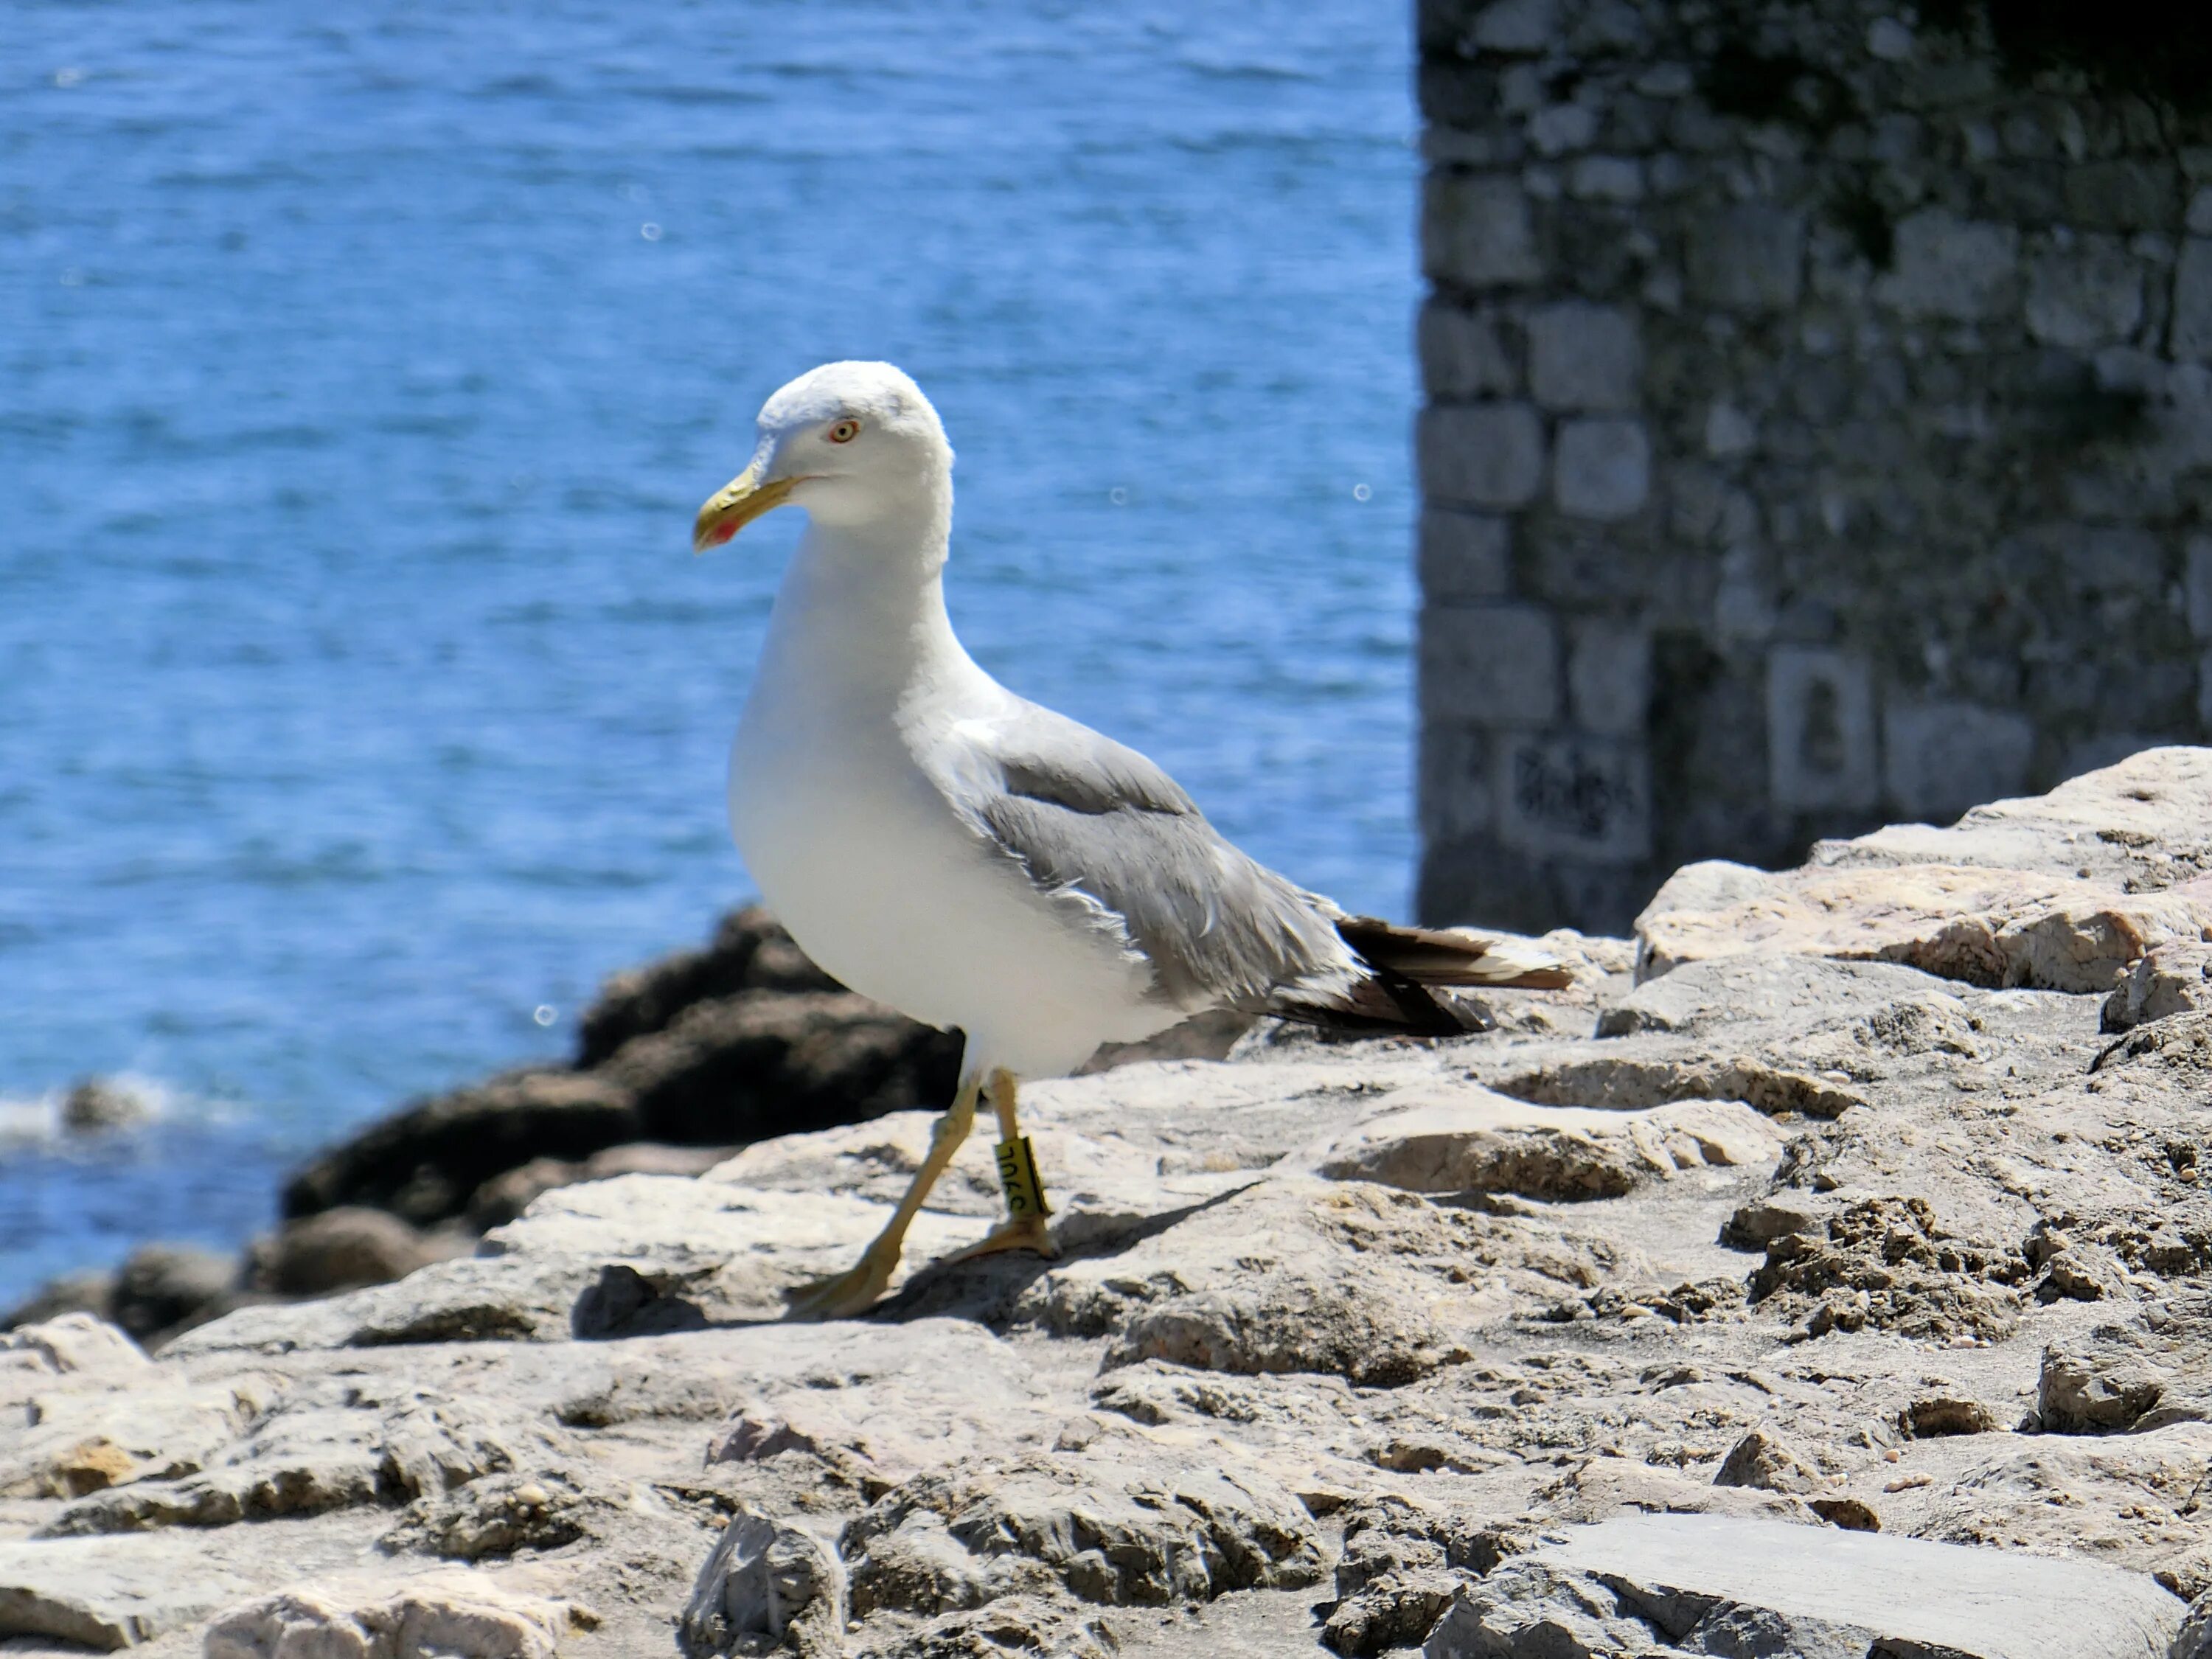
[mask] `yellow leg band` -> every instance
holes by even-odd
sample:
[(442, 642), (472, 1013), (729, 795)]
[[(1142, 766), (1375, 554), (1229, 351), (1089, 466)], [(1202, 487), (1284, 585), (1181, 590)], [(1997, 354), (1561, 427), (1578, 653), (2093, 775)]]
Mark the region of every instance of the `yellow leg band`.
[(1017, 1219), (1030, 1216), (1043, 1217), (1049, 1215), (1030, 1139), (1025, 1136), (998, 1142), (994, 1152), (1010, 1216)]

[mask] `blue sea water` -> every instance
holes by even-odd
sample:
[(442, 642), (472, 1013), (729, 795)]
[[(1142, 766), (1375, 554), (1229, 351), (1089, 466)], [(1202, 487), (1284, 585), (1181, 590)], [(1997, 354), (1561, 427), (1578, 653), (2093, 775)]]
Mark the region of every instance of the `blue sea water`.
[[(1084, 5), (1040, 0), (768, 0), (668, 5), (16, 0), (0, 68), (0, 1304), (47, 1273), (111, 1260), (145, 1237), (234, 1242), (267, 1221), (280, 1172), (307, 1150), (407, 1096), (568, 1047), (574, 1014), (606, 971), (698, 938), (748, 887), (721, 819), (725, 749), (794, 524), (769, 519), (721, 556), (689, 556), (690, 514), (744, 459), (764, 395), (817, 360), (886, 356), (914, 372), (940, 406), (960, 456), (951, 606), (973, 653), (1006, 682), (1150, 750), (1255, 854), (1353, 907), (1400, 913), (1409, 882), (1410, 359), (1415, 167), (1407, 7), (1359, 0)], [(36, 1133), (55, 1091), (95, 1071), (148, 1079), (167, 1103), (152, 1131), (76, 1148)]]

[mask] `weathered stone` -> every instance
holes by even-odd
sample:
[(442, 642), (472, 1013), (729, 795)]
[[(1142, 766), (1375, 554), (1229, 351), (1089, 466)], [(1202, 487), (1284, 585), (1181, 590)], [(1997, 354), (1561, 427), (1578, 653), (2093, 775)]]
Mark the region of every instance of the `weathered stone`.
[(732, 1515), (701, 1571), (679, 1626), (679, 1644), (691, 1659), (755, 1650), (755, 1644), (764, 1638), (805, 1659), (843, 1659), (848, 1595), (846, 1571), (836, 1551), (801, 1528), (742, 1506)]
[(1419, 671), (1425, 714), (1429, 718), (1509, 725), (1536, 725), (1547, 721), (1557, 713), (1560, 697), (1559, 647), (1555, 625), (1540, 610), (1529, 605), (1492, 605), (1432, 609), (1422, 617)]
[(2010, 300), (2018, 280), (2018, 232), (2009, 225), (1962, 220), (1938, 207), (1910, 215), (1895, 224), (1893, 267), (1875, 284), (1876, 295), (1907, 315), (1973, 319), (1990, 315)]
[(919, 1478), (889, 1493), (848, 1528), (842, 1547), (850, 1563), (853, 1609), (861, 1614), (880, 1607), (930, 1615), (1008, 1593), (1054, 1583), (1084, 1601), (1110, 1606), (1157, 1606), (1207, 1601), (1234, 1589), (1307, 1586), (1322, 1577), (1324, 1559), (1310, 1518), (1287, 1491), (1255, 1468), (1212, 1466), (1169, 1453), (1146, 1458), (1127, 1449), (1113, 1461), (1065, 1453)]
[(1645, 728), (1651, 694), (1650, 640), (1647, 629), (1602, 619), (1590, 619), (1579, 623), (1572, 631), (1567, 665), (1570, 714), (1577, 729), (1605, 737), (1626, 738), (1639, 736)]
[(2142, 272), (2138, 262), (2116, 237), (2086, 237), (2069, 247), (2047, 250), (2029, 263), (2025, 315), (2031, 335), (2050, 344), (2090, 350), (2131, 337), (2142, 316)]
[(1428, 394), (1441, 402), (1509, 397), (1520, 389), (1518, 368), (1502, 336), (1496, 315), (1433, 301), (1422, 307), (1418, 324), (1417, 346)]
[(2212, 1332), (2204, 1328), (2202, 1309), (2181, 1317), (2163, 1311), (2154, 1326), (2138, 1319), (2097, 1325), (2093, 1330), (2045, 1346), (2039, 1374), (2036, 1411), (2042, 1428), (2058, 1433), (2093, 1433), (2133, 1430), (2166, 1422), (2212, 1419), (2212, 1390), (2203, 1382), (2205, 1363), (2212, 1358)]
[(2020, 793), (2026, 783), (2034, 742), (2033, 725), (2022, 714), (1956, 702), (1930, 701), (1914, 702), (1892, 702), (1885, 707), (1883, 722), (1884, 781), (1889, 803), (1901, 811), (1930, 818), (1953, 817), (1977, 803)]
[(1620, 1516), (1516, 1559), (1460, 1594), (1423, 1649), (1428, 1659), (1499, 1659), (1499, 1656), (1680, 1652), (1834, 1653), (1936, 1651), (1982, 1659), (2159, 1659), (2180, 1626), (2184, 1606), (2146, 1577), (2083, 1563), (2028, 1560), (1919, 1540), (1719, 1516)]
[(2105, 1005), (2101, 1024), (2107, 1031), (2126, 1031), (2142, 1024), (2190, 1012), (2212, 1009), (2212, 942), (2183, 939), (2156, 945), (2138, 957)]
[(1756, 312), (1782, 309), (1796, 305), (1801, 291), (1805, 228), (1801, 216), (1765, 204), (1741, 204), (1698, 219), (1691, 227), (1685, 252), (1691, 297), (1724, 309)]
[(1509, 1192), (1544, 1200), (1616, 1197), (1640, 1185), (1693, 1167), (1769, 1165), (1781, 1152), (1781, 1139), (1758, 1114), (1740, 1102), (1686, 1101), (1634, 1111), (1536, 1105), (1472, 1087), (1462, 1090), (1396, 1096), (1356, 1129), (1321, 1151), (1313, 1163), (1317, 1173), (1334, 1180), (1366, 1180), (1420, 1193)]
[(1530, 387), (1539, 404), (1553, 410), (1610, 412), (1632, 410), (1638, 404), (1642, 351), (1635, 319), (1623, 308), (1565, 301), (1531, 310), (1527, 318)]
[(519, 1592), (477, 1572), (450, 1568), (394, 1582), (388, 1577), (359, 1574), (303, 1585), (247, 1602), (221, 1615), (208, 1626), (204, 1659), (409, 1659), (434, 1653), (444, 1659), (554, 1659), (560, 1644), (573, 1630), (587, 1630), (598, 1622), (595, 1613), (578, 1604)]
[(1496, 516), (1431, 507), (1422, 513), (1419, 532), (1419, 563), (1422, 589), (1441, 605), (1474, 605), (1505, 597), (1510, 587), (1510, 534), (1507, 521)]
[(1780, 1307), (1803, 1313), (1808, 1335), (1873, 1328), (1936, 1340), (2003, 1338), (2016, 1327), (2021, 1303), (2014, 1287), (2027, 1277), (2025, 1260), (1986, 1241), (1954, 1237), (1921, 1199), (1875, 1199), (1857, 1201), (1826, 1218), (1820, 1233), (1786, 1232), (1766, 1243), (1766, 1259), (1748, 1283), (1754, 1303), (1781, 1297)]
[(1534, 853), (1571, 852), (1575, 857), (1601, 863), (1632, 863), (1648, 855), (1651, 842), (1650, 762), (1647, 749), (1638, 743), (1599, 738), (1558, 738), (1518, 735), (1497, 745), (1493, 757), (1493, 787), (1500, 839), (1506, 846)]
[(1733, 888), (1715, 905), (1703, 866), (1692, 866), (1659, 891), (1638, 922), (1641, 975), (1652, 978), (1684, 962), (1746, 951), (1790, 951), (1906, 963), (1931, 974), (1987, 987), (2023, 986), (2079, 993), (2109, 992), (2148, 950), (2169, 940), (2194, 939), (2212, 923), (2212, 890), (2136, 894), (2028, 872), (1913, 864), (1896, 868), (1811, 868), (1775, 875), (1732, 869)]
[(1540, 276), (1544, 266), (1536, 245), (1528, 199), (1516, 179), (1432, 171), (1425, 185), (1422, 227), (1423, 262), (1429, 275), (1437, 281), (1473, 289), (1522, 284)]
[(1546, 442), (1541, 421), (1533, 406), (1517, 403), (1432, 405), (1423, 411), (1417, 429), (1417, 463), (1425, 494), (1430, 501), (1478, 508), (1516, 508), (1533, 500), (1542, 485)]
[(38, 1637), (104, 1651), (114, 1651), (150, 1641), (196, 1622), (247, 1588), (234, 1573), (202, 1559), (169, 1538), (0, 1542), (0, 1638)]
[(52, 1376), (71, 1374), (106, 1376), (120, 1379), (136, 1376), (149, 1363), (143, 1351), (124, 1332), (90, 1314), (68, 1313), (49, 1321), (0, 1330), (0, 1398)]
[(1767, 743), (1771, 787), (1777, 805), (1797, 811), (1870, 809), (1879, 801), (1882, 784), (1878, 767), (1871, 665), (1863, 655), (1830, 648), (1778, 647), (1769, 657), (1767, 684)]
[(1570, 419), (1560, 425), (1553, 464), (1553, 501), (1561, 511), (1570, 515), (1609, 521), (1629, 516), (1644, 506), (1650, 491), (1650, 454), (1649, 440), (1642, 422), (1627, 417)]
[(1755, 1430), (1743, 1437), (1732, 1447), (1712, 1478), (1716, 1486), (1754, 1487), (1783, 1493), (1812, 1494), (1826, 1490), (1828, 1479), (1808, 1455), (1778, 1436)]

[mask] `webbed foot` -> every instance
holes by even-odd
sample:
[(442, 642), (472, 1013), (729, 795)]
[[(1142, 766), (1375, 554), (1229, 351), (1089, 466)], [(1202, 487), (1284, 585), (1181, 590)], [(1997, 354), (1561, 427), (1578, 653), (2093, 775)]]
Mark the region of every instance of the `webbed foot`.
[(1032, 1214), (1004, 1221), (977, 1243), (948, 1259), (957, 1263), (1008, 1250), (1028, 1250), (1047, 1259), (1057, 1259), (1060, 1250), (1051, 1237), (1047, 1217)]
[(853, 1269), (836, 1276), (800, 1285), (786, 1292), (787, 1322), (806, 1322), (854, 1317), (878, 1301), (887, 1291), (898, 1259), (896, 1252), (884, 1256), (871, 1249)]

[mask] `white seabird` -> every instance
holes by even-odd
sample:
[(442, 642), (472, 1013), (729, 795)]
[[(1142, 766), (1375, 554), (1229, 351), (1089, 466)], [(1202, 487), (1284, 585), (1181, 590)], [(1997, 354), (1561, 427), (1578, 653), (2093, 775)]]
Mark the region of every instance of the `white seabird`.
[(1224, 1007), (1439, 1035), (1467, 1024), (1426, 986), (1566, 984), (1558, 963), (1514, 942), (1357, 919), (1253, 861), (1218, 834), (1174, 780), (1143, 755), (1003, 688), (973, 660), (954, 634), (941, 587), (952, 517), (951, 452), (936, 412), (913, 380), (889, 364), (840, 362), (787, 384), (763, 406), (752, 462), (698, 513), (694, 548), (703, 552), (780, 504), (804, 507), (811, 520), (781, 585), (732, 752), (727, 799), (733, 836), (763, 898), (818, 964), (854, 990), (966, 1039), (960, 1084), (908, 1193), (856, 1267), (793, 1298), (799, 1316), (837, 1316), (862, 1309), (888, 1288), (911, 1219), (969, 1131), (980, 1092), (988, 1089), (998, 1117), (1009, 1218), (976, 1249), (1052, 1250), (1041, 1185), (1016, 1119), (1017, 1080), (1066, 1074), (1104, 1043), (1139, 1041), (1203, 1010)]

